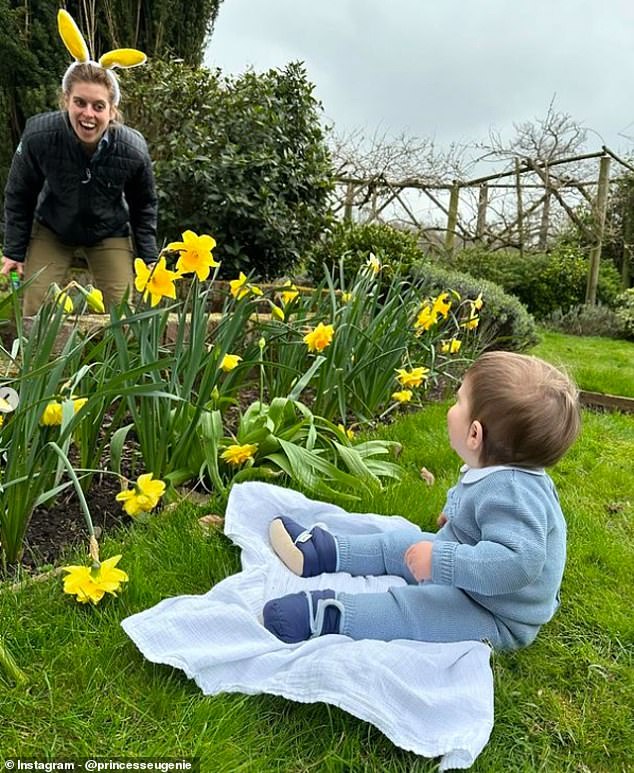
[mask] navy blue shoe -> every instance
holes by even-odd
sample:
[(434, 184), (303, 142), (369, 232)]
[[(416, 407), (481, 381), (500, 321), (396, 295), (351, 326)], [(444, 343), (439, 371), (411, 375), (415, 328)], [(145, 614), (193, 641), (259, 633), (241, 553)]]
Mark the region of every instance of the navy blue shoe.
[(269, 528), (269, 536), (271, 545), (278, 556), (292, 572), (302, 577), (312, 577), (326, 572), (331, 573), (337, 570), (337, 548), (335, 538), (322, 525), (318, 524), (308, 529), (288, 517), (280, 516), (272, 521)]
[(320, 591), (307, 591), (291, 594), (268, 601), (263, 608), (263, 623), (265, 628), (286, 643), (296, 643), (317, 636), (339, 632), (343, 609), (342, 603), (337, 600), (334, 590), (322, 590)]

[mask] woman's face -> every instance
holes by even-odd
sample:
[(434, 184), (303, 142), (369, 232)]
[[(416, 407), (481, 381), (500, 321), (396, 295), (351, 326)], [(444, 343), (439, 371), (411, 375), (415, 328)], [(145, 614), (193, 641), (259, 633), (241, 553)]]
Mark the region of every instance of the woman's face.
[(89, 148), (94, 150), (107, 129), (111, 119), (112, 113), (108, 90), (105, 86), (100, 84), (80, 81), (75, 83), (66, 99), (66, 105), (71, 126), (81, 142)]

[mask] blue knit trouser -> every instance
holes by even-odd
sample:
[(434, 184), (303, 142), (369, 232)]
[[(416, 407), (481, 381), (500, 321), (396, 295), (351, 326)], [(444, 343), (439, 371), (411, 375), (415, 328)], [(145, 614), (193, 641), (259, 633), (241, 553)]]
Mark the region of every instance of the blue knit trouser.
[(495, 649), (517, 648), (517, 642), (503, 624), (499, 625), (493, 614), (472, 600), (468, 595), (458, 588), (426, 582), (418, 584), (405, 565), (404, 554), (408, 547), (421, 540), (435, 540), (435, 534), (423, 532), (413, 537), (411, 530), (368, 535), (336, 536), (338, 547), (338, 570), (353, 575), (395, 575), (405, 579), (409, 585), (390, 588), (387, 592), (354, 594), (339, 592), (336, 596), (344, 605), (342, 633), (354, 639), (377, 639), (381, 640), (408, 639), (431, 642), (448, 642), (464, 640), (488, 640)]

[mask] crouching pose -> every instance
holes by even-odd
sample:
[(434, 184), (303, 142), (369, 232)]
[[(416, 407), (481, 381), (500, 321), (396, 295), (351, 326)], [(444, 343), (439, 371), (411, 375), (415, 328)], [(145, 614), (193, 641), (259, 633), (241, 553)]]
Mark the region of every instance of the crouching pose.
[(285, 642), (293, 643), (324, 634), (339, 633), (355, 639), (410, 639), (432, 642), (485, 639), (496, 649), (516, 649), (532, 643), (542, 625), (551, 619), (560, 604), (558, 596), (566, 559), (566, 525), (554, 484), (544, 469), (560, 459), (576, 438), (581, 425), (576, 388), (562, 372), (537, 358), (504, 352), (489, 352), (480, 357), (468, 370), (447, 417), (449, 441), (464, 463), (457, 485), (449, 490), (437, 533), (423, 533), (413, 542), (411, 531), (361, 535), (334, 535), (319, 525), (306, 529), (284, 515), (270, 523), (270, 544), (286, 566), (302, 578), (329, 572), (346, 572), (352, 575), (397, 575), (408, 583), (381, 593), (347, 593), (328, 590), (295, 593), (267, 602), (262, 613), (265, 627)]

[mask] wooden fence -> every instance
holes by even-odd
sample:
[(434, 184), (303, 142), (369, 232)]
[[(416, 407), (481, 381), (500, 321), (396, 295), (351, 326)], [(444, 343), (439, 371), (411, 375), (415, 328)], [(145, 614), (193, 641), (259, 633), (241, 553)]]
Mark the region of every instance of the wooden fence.
[[(389, 213), (391, 222), (397, 221), (413, 230), (431, 247), (452, 254), (459, 239), (464, 244), (481, 244), (487, 248), (514, 247), (522, 253), (528, 249), (545, 251), (557, 217), (563, 215), (575, 224), (590, 245), (590, 261), (585, 302), (595, 304), (601, 252), (604, 241), (609, 188), (619, 177), (610, 178), (612, 162), (634, 173), (634, 167), (604, 145), (600, 151), (558, 159), (547, 163), (527, 158), (515, 158), (512, 169), (465, 181), (455, 180), (448, 183), (438, 183), (415, 177), (392, 181), (384, 174), (366, 178), (342, 177), (338, 179), (335, 209), (346, 220), (358, 219), (364, 222), (384, 222)], [(623, 271), (623, 284), (628, 287), (630, 282), (629, 265), (634, 247), (634, 204), (626, 214)], [(565, 164), (583, 172), (582, 179), (577, 179), (566, 173)], [(427, 209), (421, 213), (420, 195), (425, 199)], [(441, 219), (443, 223), (429, 224), (432, 217)], [(493, 207), (493, 198), (498, 196), (498, 208)], [(412, 203), (412, 193), (418, 194), (418, 200)]]

